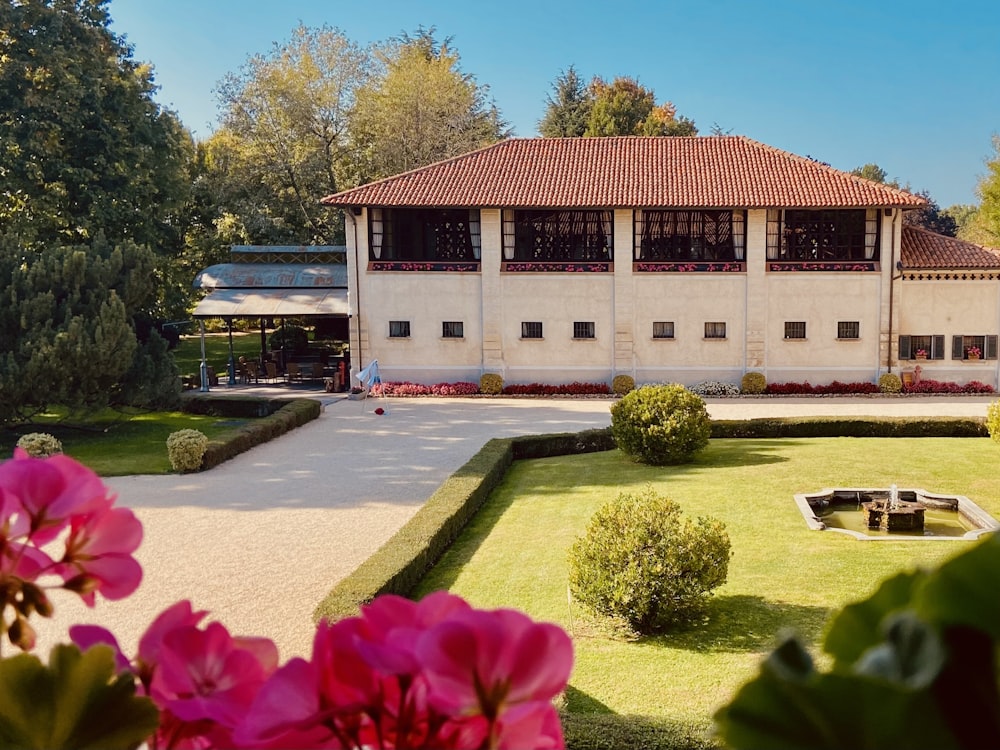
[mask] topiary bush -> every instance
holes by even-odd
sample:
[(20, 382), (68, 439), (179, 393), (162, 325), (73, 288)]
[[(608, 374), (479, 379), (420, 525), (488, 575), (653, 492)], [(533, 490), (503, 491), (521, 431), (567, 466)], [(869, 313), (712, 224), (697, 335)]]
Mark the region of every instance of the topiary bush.
[(682, 517), (679, 504), (648, 486), (638, 493), (623, 493), (594, 513), (584, 536), (577, 539), (570, 551), (570, 590), (575, 599), (596, 613), (624, 620), (636, 632), (644, 634), (660, 632), (676, 625), (690, 624), (703, 615), (711, 592), (727, 580), (729, 561), (732, 555), (730, 540), (724, 525), (714, 518), (699, 518), (695, 521)]
[(767, 387), (767, 381), (763, 373), (757, 372), (746, 372), (741, 379), (741, 393), (751, 395), (763, 394)]
[(485, 373), (480, 377), (479, 389), (480, 393), (488, 395), (498, 395), (502, 393), (504, 385), (503, 379), (501, 375), (494, 373)]
[(611, 407), (611, 421), (612, 433), (619, 449), (641, 462), (653, 465), (664, 465), (689, 462), (694, 453), (707, 445), (710, 434), (710, 420), (703, 400), (680, 384), (644, 386), (625, 395)]
[(625, 374), (619, 374), (614, 377), (612, 381), (612, 392), (617, 395), (622, 396), (634, 390), (635, 388), (635, 381), (632, 376)]
[(187, 472), (200, 470), (209, 442), (207, 436), (198, 430), (190, 429), (184, 429), (171, 433), (168, 437), (166, 442), (169, 460), (174, 471)]
[(987, 410), (986, 421), (986, 427), (991, 438), (996, 442), (1000, 442), (1000, 401), (994, 401), (989, 406)]
[(36, 458), (46, 458), (50, 456), (63, 453), (63, 448), (61, 442), (55, 437), (48, 433), (34, 432), (23, 435), (17, 442), (17, 447), (21, 448), (30, 456)]
[(887, 393), (892, 394), (902, 392), (902, 382), (899, 376), (893, 373), (885, 373), (879, 377), (878, 383), (879, 391), (883, 393)]

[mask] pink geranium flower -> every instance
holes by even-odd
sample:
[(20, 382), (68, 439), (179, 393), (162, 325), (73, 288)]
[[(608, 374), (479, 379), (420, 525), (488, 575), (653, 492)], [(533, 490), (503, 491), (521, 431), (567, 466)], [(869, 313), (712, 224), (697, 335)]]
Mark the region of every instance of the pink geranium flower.
[(65, 586), (79, 593), (88, 606), (94, 606), (95, 594), (99, 592), (108, 600), (117, 600), (128, 596), (137, 588), (142, 578), (142, 568), (131, 555), (140, 545), (142, 537), (142, 525), (131, 510), (124, 508), (111, 508), (111, 501), (106, 501), (106, 505), (88, 514), (74, 516), (70, 522), (70, 531), (63, 556), (55, 571), (65, 579)]

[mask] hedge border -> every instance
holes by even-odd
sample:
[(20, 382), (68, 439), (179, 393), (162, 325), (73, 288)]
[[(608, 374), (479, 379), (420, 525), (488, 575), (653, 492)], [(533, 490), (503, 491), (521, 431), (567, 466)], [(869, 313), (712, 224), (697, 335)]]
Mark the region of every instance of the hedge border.
[(212, 397), (195, 397), (186, 398), (182, 408), (189, 413), (228, 417), (252, 419), (248, 423), (232, 429), (209, 441), (201, 466), (202, 471), (210, 469), (254, 447), (274, 439), (319, 417), (322, 411), (322, 404), (317, 400), (309, 398), (286, 399), (282, 398)]
[(783, 418), (760, 418), (745, 420), (714, 420), (711, 424), (711, 438), (775, 438), (800, 437), (988, 437), (988, 432), (984, 418), (941, 417), (912, 418), (908, 417), (860, 417), (848, 418), (808, 417), (802, 418), (787, 417)]

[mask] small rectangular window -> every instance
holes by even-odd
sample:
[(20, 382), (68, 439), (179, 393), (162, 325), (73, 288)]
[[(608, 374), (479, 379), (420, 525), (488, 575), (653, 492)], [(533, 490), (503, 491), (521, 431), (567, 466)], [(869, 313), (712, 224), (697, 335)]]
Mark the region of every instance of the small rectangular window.
[(860, 339), (860, 326), (858, 321), (839, 321), (837, 325), (837, 339)]
[(410, 321), (389, 321), (389, 337), (394, 338), (410, 338)]
[(521, 337), (524, 339), (541, 339), (543, 336), (543, 331), (542, 322), (522, 322), (522, 326)]
[(806, 339), (806, 323), (803, 321), (786, 321), (784, 325), (784, 339)]
[(674, 321), (658, 321), (653, 323), (653, 339), (673, 339), (675, 335), (674, 332)]
[(464, 338), (464, 323), (461, 321), (444, 321), (442, 324), (442, 337), (447, 338)]
[(705, 332), (704, 337), (707, 339), (726, 339), (726, 322), (705, 322)]
[(573, 339), (591, 339), (595, 338), (595, 322), (582, 322), (578, 321), (573, 323)]

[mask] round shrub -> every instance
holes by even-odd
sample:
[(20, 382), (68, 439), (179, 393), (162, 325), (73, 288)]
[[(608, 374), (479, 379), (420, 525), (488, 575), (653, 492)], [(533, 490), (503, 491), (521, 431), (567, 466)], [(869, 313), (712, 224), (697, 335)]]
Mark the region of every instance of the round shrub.
[(284, 344), (285, 349), (299, 354), (307, 352), (309, 344), (307, 331), (302, 327), (297, 325), (287, 324), (274, 329), (269, 338), (269, 346), (271, 350), (280, 350)]
[(987, 410), (986, 421), (986, 427), (991, 438), (996, 442), (1000, 442), (1000, 401), (994, 401), (989, 406)]
[(502, 376), (495, 373), (485, 373), (480, 377), (479, 389), (480, 393), (490, 395), (498, 395), (502, 393), (504, 384)]
[(695, 522), (683, 517), (679, 504), (647, 487), (637, 494), (623, 493), (597, 511), (590, 521), (585, 535), (577, 539), (570, 551), (570, 590), (577, 601), (599, 614), (623, 619), (636, 632), (644, 634), (662, 631), (673, 625), (688, 624), (703, 615), (710, 593), (727, 580), (731, 543), (724, 525), (715, 518), (698, 518)]
[(174, 471), (187, 472), (200, 470), (208, 445), (208, 439), (206, 435), (198, 430), (184, 429), (171, 433), (168, 437), (166, 442), (169, 460)]
[(902, 382), (899, 376), (893, 373), (884, 373), (879, 379), (878, 383), (879, 391), (883, 393), (899, 393), (902, 389)]
[(49, 433), (34, 432), (23, 435), (17, 442), (17, 447), (21, 448), (30, 456), (36, 458), (46, 458), (63, 452), (62, 444), (58, 439)]
[(703, 400), (680, 384), (644, 386), (625, 395), (611, 407), (611, 420), (612, 434), (619, 449), (641, 462), (654, 465), (678, 464), (690, 461), (694, 453), (707, 445), (710, 434), (710, 420)]
[(762, 394), (765, 392), (767, 385), (766, 377), (761, 372), (747, 372), (742, 377), (740, 390), (743, 394), (754, 395)]
[(635, 381), (632, 376), (625, 374), (619, 374), (614, 377), (612, 383), (612, 392), (617, 395), (622, 396), (634, 390), (635, 388)]

